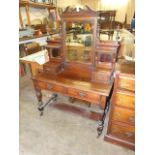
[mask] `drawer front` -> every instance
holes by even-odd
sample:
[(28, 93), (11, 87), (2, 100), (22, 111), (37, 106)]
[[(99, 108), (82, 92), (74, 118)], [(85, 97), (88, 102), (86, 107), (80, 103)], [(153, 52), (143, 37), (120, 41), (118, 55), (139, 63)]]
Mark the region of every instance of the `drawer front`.
[(99, 103), (100, 97), (100, 95), (85, 91), (77, 90), (79, 89), (69, 88), (68, 90), (68, 94), (76, 98), (82, 99), (87, 101), (92, 102)]
[(111, 127), (110, 132), (109, 134), (113, 136), (122, 140), (123, 140), (134, 143), (135, 141), (135, 128), (132, 126), (123, 126), (112, 123)]
[(121, 89), (125, 89), (133, 91), (135, 91), (135, 82), (134, 78), (131, 78), (120, 76), (118, 82), (118, 87)]
[(54, 84), (43, 82), (39, 81), (38, 80), (35, 84), (36, 87), (41, 89), (45, 89), (51, 91), (53, 91), (61, 93), (66, 93), (66, 89), (62, 86)]
[(119, 121), (131, 124), (132, 125), (136, 124), (135, 123), (135, 114), (134, 110), (132, 110), (124, 108), (114, 106), (112, 110), (112, 120), (117, 121)]
[(56, 85), (53, 86), (53, 91), (62, 93), (66, 93), (66, 89), (62, 86)]
[(133, 94), (128, 94), (117, 92), (114, 94), (113, 95), (112, 102), (113, 104), (125, 107), (134, 108), (135, 106), (135, 95)]

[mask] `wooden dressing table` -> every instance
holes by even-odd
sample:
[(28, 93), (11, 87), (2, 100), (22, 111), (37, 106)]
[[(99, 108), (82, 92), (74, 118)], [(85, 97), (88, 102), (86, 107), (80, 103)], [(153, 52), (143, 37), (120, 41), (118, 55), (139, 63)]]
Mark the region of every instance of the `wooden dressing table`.
[[(50, 52), (50, 61), (43, 65), (43, 72), (33, 77), (34, 87), (36, 91), (36, 95), (38, 100), (39, 110), (43, 113), (44, 108), (49, 102), (57, 100), (57, 94), (61, 93), (60, 94), (85, 101), (92, 105), (96, 105), (101, 112), (98, 113), (91, 108), (89, 112), (81, 109), (78, 111), (83, 113), (82, 115), (87, 116), (89, 118), (100, 121), (98, 129), (98, 136), (102, 133), (106, 111), (107, 104), (109, 103), (110, 95), (112, 90), (113, 82), (113, 67), (115, 63), (115, 59), (117, 51), (118, 46), (118, 42), (104, 42), (100, 43), (98, 38), (97, 21), (98, 16), (97, 12), (92, 11), (87, 5), (84, 9), (79, 9), (78, 11), (69, 7), (66, 9), (62, 15), (62, 39), (60, 49), (60, 56), (52, 57)], [(55, 93), (47, 103), (43, 103), (42, 98), (42, 90), (47, 90)], [(110, 62), (103, 62), (101, 61), (99, 66), (100, 57), (101, 53), (104, 54), (104, 52), (112, 57)], [(59, 109), (65, 109), (64, 105), (53, 102), (53, 106), (62, 107)]]

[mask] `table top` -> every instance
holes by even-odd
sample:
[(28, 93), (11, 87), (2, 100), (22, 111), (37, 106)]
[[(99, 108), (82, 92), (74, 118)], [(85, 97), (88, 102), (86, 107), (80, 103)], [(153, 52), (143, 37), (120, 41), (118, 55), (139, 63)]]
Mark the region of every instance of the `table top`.
[(54, 84), (58, 84), (64, 86), (64, 87), (75, 88), (80, 90), (87, 91), (99, 94), (100, 95), (109, 96), (110, 91), (112, 87), (112, 84), (105, 84), (97, 83), (90, 81), (86, 81), (79, 79), (75, 78), (71, 78), (71, 77), (64, 75), (66, 74), (61, 73), (57, 75), (51, 75), (47, 73), (43, 73), (39, 74), (32, 79), (40, 81), (45, 82), (46, 82)]

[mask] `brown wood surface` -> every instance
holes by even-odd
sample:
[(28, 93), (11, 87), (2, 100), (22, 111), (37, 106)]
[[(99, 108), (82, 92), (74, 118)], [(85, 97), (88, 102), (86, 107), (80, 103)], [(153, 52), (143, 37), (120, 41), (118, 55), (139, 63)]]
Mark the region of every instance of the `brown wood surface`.
[(119, 137), (120, 139), (125, 140), (131, 142), (133, 142), (134, 144), (135, 138), (135, 130), (134, 126), (126, 125), (126, 126), (118, 124), (120, 125), (117, 124), (119, 123), (113, 122), (112, 122), (111, 127), (109, 131), (109, 134), (115, 137)]
[(93, 71), (92, 72), (92, 81), (100, 83), (105, 83), (109, 84), (113, 82), (112, 78), (113, 76), (113, 70), (109, 69), (103, 69), (105, 70), (101, 69), (97, 69)]
[(114, 89), (112, 96), (112, 103), (110, 109), (108, 127), (107, 132), (104, 138), (105, 140), (128, 148), (134, 150), (135, 148), (135, 90), (134, 67), (133, 63), (129, 62), (129, 63), (123, 60), (123, 64), (121, 60), (116, 66)]
[(77, 79), (85, 81), (89, 81), (91, 80), (91, 76), (93, 68), (92, 64), (88, 64), (73, 62), (68, 62), (64, 63), (64, 71), (61, 75), (75, 79)]
[(130, 109), (120, 107), (116, 106), (114, 106), (112, 110), (113, 110), (112, 115), (112, 120), (121, 122), (126, 123), (131, 125), (135, 125), (135, 111)]
[(123, 74), (126, 75), (128, 77), (133, 77), (134, 79), (135, 73), (135, 62), (134, 61), (130, 61), (122, 59), (121, 59), (119, 60), (118, 61), (118, 62), (116, 66), (116, 71), (122, 73), (123, 76)]
[(124, 89), (134, 91), (135, 89), (135, 81), (133, 77), (131, 76), (129, 77), (125, 75), (125, 76), (121, 74), (122, 75), (119, 75), (118, 85), (119, 89)]
[(105, 135), (104, 140), (108, 142), (112, 143), (116, 145), (120, 145), (126, 148), (128, 148), (132, 150), (135, 150), (135, 144), (131, 142), (129, 142), (125, 140), (120, 139), (116, 137), (109, 135)]
[(117, 90), (113, 96), (112, 101), (114, 105), (121, 106), (122, 107), (134, 109), (135, 107), (135, 94), (132, 92), (127, 92), (119, 90), (118, 92)]
[(65, 87), (73, 88), (85, 91), (88, 91), (92, 93), (97, 93), (95, 94), (101, 95), (108, 96), (112, 87), (112, 83), (111, 85), (107, 84), (93, 83), (90, 81), (82, 81), (77, 79), (79, 78), (75, 79), (72, 79), (72, 78), (68, 76), (64, 76), (62, 73), (57, 75), (53, 75), (51, 76), (50, 74), (46, 73), (42, 73), (40, 74), (35, 77), (34, 78), (35, 81), (38, 81), (51, 84), (58, 84)]
[(48, 62), (43, 65), (43, 69), (45, 73), (54, 74), (55, 75), (60, 73), (62, 69), (63, 65), (63, 62), (62, 61), (58, 61), (60, 59), (57, 59), (57, 61), (51, 61)]

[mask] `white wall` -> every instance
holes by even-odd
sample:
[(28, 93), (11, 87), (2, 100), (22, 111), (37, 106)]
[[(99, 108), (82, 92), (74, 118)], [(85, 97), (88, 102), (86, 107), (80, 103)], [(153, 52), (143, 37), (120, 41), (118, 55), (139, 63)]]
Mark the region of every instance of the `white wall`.
[(68, 6), (73, 6), (77, 4), (80, 4), (80, 0), (57, 0), (57, 6), (63, 8), (63, 9), (67, 7)]
[(91, 9), (96, 10), (100, 10), (100, 0), (81, 0), (81, 4), (84, 5), (88, 5)]
[(127, 23), (130, 24), (134, 14), (135, 10), (135, 0), (130, 0), (128, 1), (127, 14)]

